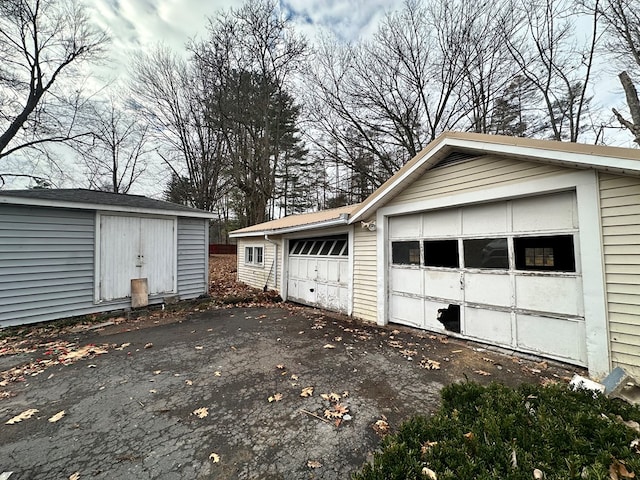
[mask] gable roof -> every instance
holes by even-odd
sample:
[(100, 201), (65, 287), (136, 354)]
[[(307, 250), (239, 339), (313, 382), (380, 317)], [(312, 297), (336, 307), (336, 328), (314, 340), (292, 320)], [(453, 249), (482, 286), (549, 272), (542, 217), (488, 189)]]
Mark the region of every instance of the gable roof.
[(0, 190), (0, 204), (10, 204), (66, 208), (148, 214), (154, 214), (214, 219), (218, 216), (209, 212), (143, 196), (137, 195), (121, 194), (83, 189), (33, 189), (29, 190)]
[(358, 204), (316, 212), (290, 215), (282, 218), (254, 225), (233, 231), (229, 235), (230, 237), (261, 236), (269, 234), (280, 234), (299, 231), (310, 229), (323, 228), (348, 224), (349, 214), (355, 210)]
[(589, 168), (627, 175), (640, 175), (640, 149), (612, 147), (516, 137), (462, 132), (445, 132), (428, 145), (374, 192), (352, 212), (349, 220), (350, 224), (362, 220), (388, 202), (404, 188), (453, 152), (474, 155), (496, 154), (516, 159), (556, 164), (572, 168), (583, 169)]

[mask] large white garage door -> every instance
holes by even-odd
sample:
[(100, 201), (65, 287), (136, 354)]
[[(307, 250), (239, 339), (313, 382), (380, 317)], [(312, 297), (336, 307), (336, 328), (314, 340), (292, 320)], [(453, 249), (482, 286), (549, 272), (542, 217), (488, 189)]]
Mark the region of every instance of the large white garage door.
[(174, 233), (175, 223), (173, 219), (146, 218), (123, 216), (100, 215), (99, 300), (104, 301), (131, 297), (131, 279), (147, 277), (149, 294), (174, 293), (175, 267), (175, 238)]
[(532, 352), (582, 365), (587, 363), (582, 281), (579, 256), (577, 209), (574, 191), (549, 195), (389, 218), (390, 255), (389, 276), (389, 321), (437, 331), (449, 331), (490, 343), (523, 351)]
[(297, 302), (347, 314), (348, 306), (349, 265), (348, 258), (348, 241), (346, 235), (335, 237), (326, 237), (291, 240), (289, 244), (287, 285), (287, 298)]

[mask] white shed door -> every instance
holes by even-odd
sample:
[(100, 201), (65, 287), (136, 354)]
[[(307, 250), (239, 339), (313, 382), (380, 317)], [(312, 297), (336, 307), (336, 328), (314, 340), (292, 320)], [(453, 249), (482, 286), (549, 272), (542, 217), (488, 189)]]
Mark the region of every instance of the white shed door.
[(316, 238), (291, 240), (289, 246), (287, 288), (287, 297), (293, 301), (334, 311), (348, 313), (348, 293), (349, 277), (348, 244), (347, 235), (336, 237)]
[(586, 364), (586, 340), (576, 201), (575, 192), (554, 194), (389, 218), (390, 257), (389, 274), (389, 321), (432, 330), (449, 331), (497, 345), (537, 353), (582, 365)]
[(100, 231), (99, 300), (104, 301), (131, 297), (130, 280), (136, 278), (148, 278), (149, 295), (174, 292), (175, 264), (175, 237), (174, 233), (175, 223), (174, 219), (164, 219), (101, 215), (100, 220)]

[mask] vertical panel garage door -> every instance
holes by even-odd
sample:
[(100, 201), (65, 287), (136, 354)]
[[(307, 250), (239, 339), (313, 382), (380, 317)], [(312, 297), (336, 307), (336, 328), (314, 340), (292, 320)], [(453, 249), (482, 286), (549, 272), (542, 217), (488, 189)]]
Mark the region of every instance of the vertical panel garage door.
[(348, 308), (348, 283), (349, 279), (348, 240), (346, 235), (336, 237), (326, 237), (291, 240), (289, 244), (287, 286), (287, 297), (292, 300), (301, 303), (347, 314)]
[(100, 215), (99, 300), (104, 301), (130, 297), (130, 280), (136, 278), (148, 278), (149, 295), (174, 292), (175, 266), (175, 238), (174, 233), (175, 223), (173, 219), (144, 218), (129, 216)]
[(582, 282), (579, 257), (577, 210), (575, 192), (556, 194), (389, 218), (390, 257), (389, 274), (389, 321), (437, 331), (447, 331), (501, 346), (543, 355), (586, 366), (586, 346)]

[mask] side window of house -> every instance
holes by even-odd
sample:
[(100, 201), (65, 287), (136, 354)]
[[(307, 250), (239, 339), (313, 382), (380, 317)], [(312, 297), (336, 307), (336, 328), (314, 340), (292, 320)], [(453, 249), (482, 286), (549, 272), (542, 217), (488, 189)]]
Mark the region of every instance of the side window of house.
[(396, 265), (420, 265), (420, 247), (418, 241), (394, 241), (392, 244), (392, 263)]
[(469, 239), (463, 241), (464, 257), (465, 267), (470, 268), (493, 269), (509, 269), (509, 264), (507, 238), (486, 238), (484, 239)]
[(424, 242), (424, 266), (438, 267), (457, 268), (459, 267), (458, 245), (458, 240), (428, 240)]
[(260, 266), (263, 264), (263, 246), (246, 246), (245, 249), (245, 264)]
[(529, 237), (514, 238), (515, 265), (517, 270), (550, 271), (556, 271), (575, 272), (576, 268), (573, 239), (573, 235), (555, 235), (557, 236)]

